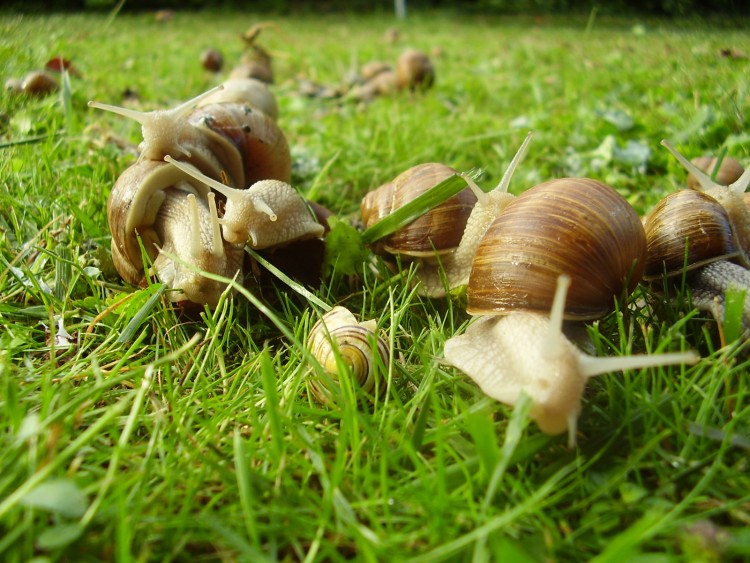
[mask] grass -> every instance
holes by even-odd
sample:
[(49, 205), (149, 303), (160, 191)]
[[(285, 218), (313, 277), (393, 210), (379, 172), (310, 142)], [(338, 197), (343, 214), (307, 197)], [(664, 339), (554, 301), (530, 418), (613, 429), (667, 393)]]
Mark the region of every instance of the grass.
[[(599, 355), (695, 348), (704, 356), (699, 365), (603, 375), (587, 386), (577, 449), (527, 423), (527, 404), (511, 409), (487, 399), (467, 377), (441, 362), (443, 343), (467, 324), (462, 298), (422, 299), (410, 288), (412, 269), (361, 268), (358, 277), (328, 276), (308, 299), (282, 284), (223, 298), (216, 309), (185, 318), (170, 308), (159, 285), (138, 289), (124, 285), (112, 269), (105, 209), (112, 182), (136, 157), (138, 125), (86, 108), (88, 99), (119, 103), (126, 87), (137, 92), (145, 109), (173, 106), (220, 81), (199, 68), (199, 52), (213, 44), (232, 62), (241, 56), (239, 34), (260, 18), (247, 14), (179, 14), (164, 26), (147, 14), (107, 16), (24, 16), (5, 13), (0, 20), (3, 77), (18, 76), (58, 54), (73, 60), (83, 77), (72, 77), (69, 95), (30, 100), (2, 93), (2, 157), (0, 161), (0, 425), (0, 556), (4, 561), (305, 560), (719, 561), (744, 559), (750, 552), (748, 361), (733, 347), (721, 348), (715, 323), (691, 308), (684, 292), (669, 302), (640, 286), (621, 311), (587, 327)], [(517, 193), (552, 176), (587, 175), (612, 184), (642, 213), (684, 181), (684, 174), (658, 143), (667, 137), (690, 157), (721, 149), (747, 163), (749, 80), (747, 58), (721, 57), (723, 47), (750, 54), (750, 35), (731, 26), (699, 22), (461, 17), (415, 14), (402, 27), (401, 44), (385, 45), (384, 31), (396, 23), (384, 15), (367, 19), (342, 16), (280, 18), (261, 38), (274, 55), (282, 127), (295, 151), (295, 184), (341, 217), (355, 221), (361, 196), (415, 163), (438, 160), (463, 171), (481, 167), (485, 189), (495, 185), (529, 129), (536, 135), (510, 186)], [(305, 391), (311, 369), (301, 342), (323, 309), (318, 303), (346, 305), (362, 319), (375, 318), (393, 349), (386, 395), (367, 408), (346, 385), (333, 406), (318, 406)], [(424, 95), (383, 98), (365, 108), (299, 96), (297, 75), (336, 85), (353, 65), (374, 58), (393, 60), (406, 44), (428, 50), (438, 47), (436, 88)]]

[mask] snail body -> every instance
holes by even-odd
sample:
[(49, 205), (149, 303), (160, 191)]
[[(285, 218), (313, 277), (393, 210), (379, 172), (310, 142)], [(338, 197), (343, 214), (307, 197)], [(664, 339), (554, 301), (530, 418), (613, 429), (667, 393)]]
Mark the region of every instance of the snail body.
[(571, 281), (567, 275), (560, 275), (555, 282), (555, 291), (549, 312), (514, 311), (503, 315), (482, 315), (472, 322), (463, 334), (451, 338), (445, 342), (444, 356), (448, 363), (464, 372), (477, 383), (485, 394), (507, 405), (515, 405), (523, 393), (531, 399), (530, 417), (544, 433), (554, 435), (568, 431), (568, 442), (571, 447), (576, 444), (577, 421), (581, 411), (581, 397), (587, 381), (593, 376), (613, 371), (685, 363), (695, 363), (699, 358), (694, 352), (598, 358), (585, 354), (566, 338), (562, 331), (566, 297)]
[(324, 315), (313, 327), (308, 336), (307, 347), (329, 377), (328, 381), (312, 377), (309, 386), (312, 395), (318, 402), (325, 403), (331, 401), (332, 391), (331, 386), (337, 386), (344, 375), (340, 369), (345, 366), (357, 385), (366, 395), (375, 396), (382, 393), (385, 389), (382, 370), (389, 364), (389, 348), (387, 343), (377, 332), (376, 322), (373, 320), (358, 322), (353, 314), (345, 307), (337, 306)]

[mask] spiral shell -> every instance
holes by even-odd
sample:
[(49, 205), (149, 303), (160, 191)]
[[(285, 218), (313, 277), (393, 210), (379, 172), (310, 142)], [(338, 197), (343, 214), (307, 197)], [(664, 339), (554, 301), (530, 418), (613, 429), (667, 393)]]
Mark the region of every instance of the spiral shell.
[(569, 275), (572, 281), (565, 308), (565, 317), (571, 319), (591, 319), (600, 317), (612, 309), (616, 300), (634, 288), (641, 278), (646, 259), (646, 246), (644, 229), (636, 212), (614, 189), (596, 180), (583, 178), (565, 178), (546, 182), (528, 190), (510, 203), (488, 229), (477, 250), (469, 280), (467, 310), (472, 314), (504, 314), (517, 310), (549, 311), (553, 300), (558, 277), (563, 274)]
[(648, 253), (644, 276), (648, 281), (657, 278), (665, 273), (669, 276), (677, 275), (686, 270), (692, 270), (714, 261), (736, 258), (742, 255), (730, 217), (724, 208), (716, 199), (702, 192), (690, 190), (680, 190), (669, 195), (660, 201), (647, 216), (644, 222)]
[[(374, 320), (359, 322), (349, 310), (340, 306), (336, 306), (322, 317), (313, 327), (308, 336), (307, 347), (323, 368), (329, 377), (324, 379), (314, 377), (309, 380), (309, 388), (312, 395), (316, 400), (322, 403), (330, 402), (335, 394), (333, 387), (338, 387), (340, 379), (350, 373), (360, 390), (369, 397), (380, 395), (385, 391), (384, 369), (388, 369), (390, 352), (388, 345), (376, 331), (376, 324)], [(345, 373), (340, 372), (340, 362), (348, 367)]]
[[(414, 257), (430, 257), (451, 251), (457, 247), (462, 237), (467, 220), (476, 202), (476, 197), (468, 187), (442, 203), (382, 241), (382, 250), (390, 254)], [(399, 174), (394, 180), (367, 194), (361, 202), (361, 215), (366, 227), (370, 227), (389, 214), (449, 177), (457, 173), (453, 168), (437, 163), (425, 163), (413, 167)]]
[[(742, 175), (744, 170), (743, 166), (736, 159), (729, 157), (724, 157), (716, 174), (715, 179), (716, 183), (720, 185), (727, 186), (739, 179)], [(711, 176), (717, 162), (717, 157), (703, 157), (692, 158), (691, 162), (698, 168)], [(687, 180), (687, 184), (690, 189), (696, 190), (700, 190), (700, 183), (692, 174), (688, 174)]]

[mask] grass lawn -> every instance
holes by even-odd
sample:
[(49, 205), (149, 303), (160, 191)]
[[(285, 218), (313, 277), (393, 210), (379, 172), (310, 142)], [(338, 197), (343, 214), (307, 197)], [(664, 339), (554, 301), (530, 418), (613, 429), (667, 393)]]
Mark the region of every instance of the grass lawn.
[[(562, 436), (548, 436), (527, 420), (523, 404), (515, 410), (486, 397), (468, 377), (442, 360), (444, 342), (469, 324), (463, 294), (437, 300), (420, 297), (411, 287), (414, 269), (387, 270), (380, 259), (369, 259), (353, 277), (334, 272), (304, 295), (281, 283), (225, 297), (216, 308), (187, 318), (174, 311), (156, 285), (137, 289), (122, 282), (112, 267), (105, 203), (115, 179), (137, 158), (138, 124), (86, 107), (89, 99), (151, 110), (172, 107), (222, 81), (199, 66), (200, 53), (210, 45), (222, 50), (229, 69), (244, 50), (238, 35), (264, 18), (246, 13), (178, 13), (162, 24), (150, 14), (39, 16), (0, 14), (0, 57), (3, 79), (19, 77), (57, 55), (69, 58), (80, 72), (61, 93), (37, 100), (0, 92), (0, 560), (6, 561), (333, 561), (351, 559), (375, 561), (738, 561), (750, 556), (750, 365), (733, 342), (723, 348), (715, 321), (689, 306), (689, 294), (667, 303), (641, 284), (620, 311), (586, 325), (596, 354), (609, 356), (658, 351), (697, 350), (703, 358), (696, 364), (599, 375), (586, 387), (576, 449)], [(514, 194), (556, 176), (590, 176), (615, 187), (641, 215), (685, 182), (685, 172), (658, 142), (667, 138), (688, 157), (722, 151), (750, 165), (750, 35), (733, 22), (611, 20), (607, 18), (497, 18), (413, 13), (405, 24), (388, 17), (308, 16), (275, 19), (259, 40), (273, 55), (280, 124), (293, 150), (295, 187), (355, 226), (362, 196), (414, 164), (437, 160), (463, 171), (480, 168), (483, 189), (494, 187), (529, 130), (535, 136), (509, 187)], [(331, 405), (319, 405), (308, 394), (308, 380), (316, 376), (302, 345), (325, 306), (345, 305), (360, 319), (375, 319), (391, 348), (385, 395), (367, 407), (347, 385)], [(438, 81), (429, 93), (381, 98), (366, 106), (300, 95), (300, 77), (337, 86), (352, 69), (373, 58), (393, 61), (407, 45), (432, 53)], [(386, 30), (395, 25), (401, 31), (398, 43), (385, 42)], [(137, 92), (138, 101), (123, 102), (124, 91)]]

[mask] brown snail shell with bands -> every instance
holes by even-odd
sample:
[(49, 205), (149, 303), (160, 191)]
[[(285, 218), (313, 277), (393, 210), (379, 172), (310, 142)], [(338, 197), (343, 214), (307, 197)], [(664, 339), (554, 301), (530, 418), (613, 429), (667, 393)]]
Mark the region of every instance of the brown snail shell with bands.
[[(415, 257), (429, 257), (455, 249), (460, 242), (466, 222), (477, 199), (470, 189), (466, 188), (383, 240), (382, 245), (383, 250), (391, 254)], [(361, 215), (366, 228), (371, 226), (387, 215), (411, 201), (434, 186), (457, 173), (453, 168), (439, 163), (424, 163), (410, 168), (397, 176), (394, 180), (367, 194), (361, 202)]]
[(645, 233), (639, 217), (626, 200), (610, 187), (593, 179), (579, 178), (564, 178), (546, 182), (528, 190), (512, 201), (489, 227), (476, 252), (469, 280), (467, 310), (472, 314), (503, 314), (517, 310), (546, 311), (550, 309), (558, 277), (564, 274), (570, 276), (572, 283), (566, 302), (565, 318), (582, 320), (598, 318), (613, 309), (615, 300), (632, 290), (641, 279), (646, 257)]
[(731, 220), (723, 206), (712, 197), (702, 192), (687, 190), (681, 190), (671, 194), (660, 200), (646, 218), (644, 224), (647, 241), (648, 256), (644, 274), (645, 279), (650, 280), (660, 277), (665, 273), (669, 276), (674, 275), (700, 267), (712, 261), (741, 258), (743, 253), (737, 241)]
[[(725, 156), (722, 160), (718, 170), (715, 175), (715, 182), (720, 185), (727, 186), (735, 182), (742, 176), (744, 169), (740, 162), (733, 158)], [(713, 157), (703, 156), (692, 159), (691, 162), (700, 170), (711, 176), (718, 161), (718, 157)], [(687, 181), (688, 188), (695, 190), (700, 190), (701, 184), (692, 173), (688, 174)]]

